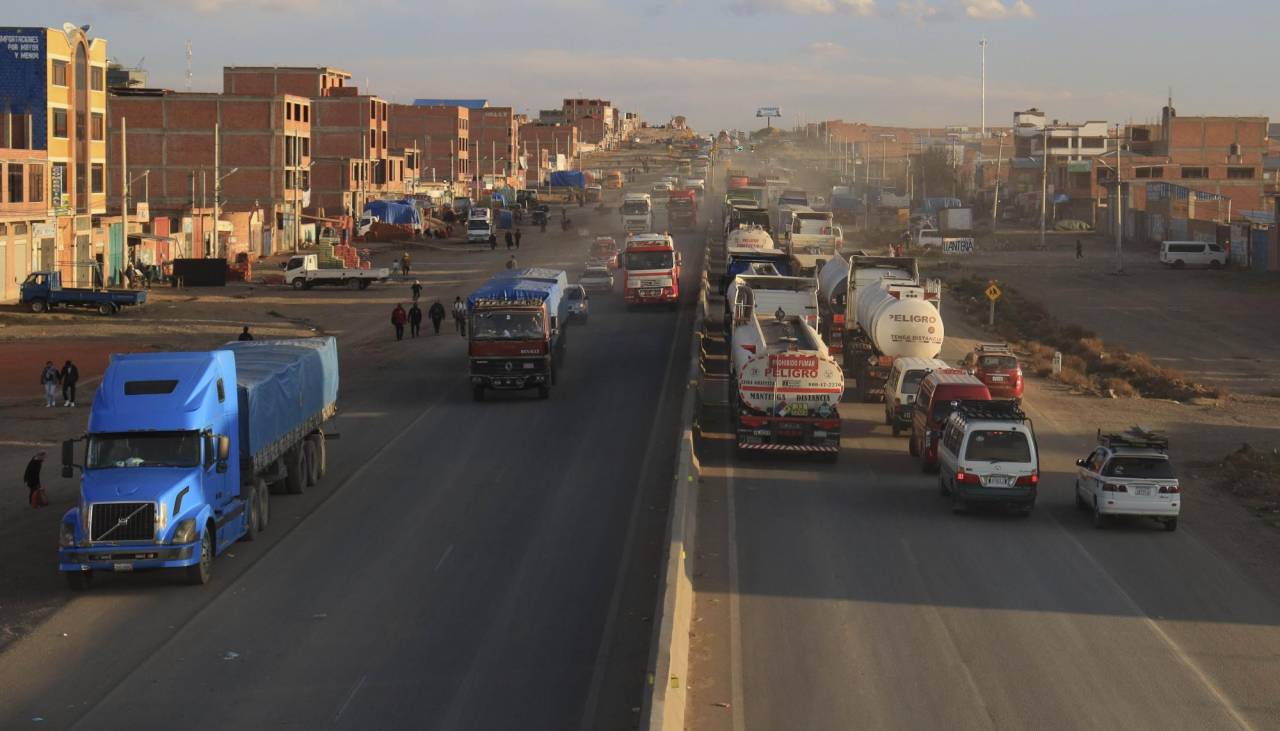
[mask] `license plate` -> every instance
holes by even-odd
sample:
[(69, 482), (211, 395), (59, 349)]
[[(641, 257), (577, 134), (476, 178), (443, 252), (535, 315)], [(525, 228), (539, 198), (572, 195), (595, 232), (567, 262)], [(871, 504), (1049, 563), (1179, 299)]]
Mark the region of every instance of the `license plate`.
[(1153, 489), (1149, 487), (1136, 487), (1135, 490), (1135, 494), (1139, 496), (1149, 496), (1153, 494)]
[(995, 375), (991, 376), (991, 381), (1003, 381), (1005, 380), (1005, 376), (999, 375)]
[(1010, 483), (1010, 477), (1006, 476), (989, 476), (987, 479), (987, 485), (995, 487), (1007, 487)]
[(133, 564), (117, 562), (113, 564), (113, 571), (118, 572), (129, 572), (133, 571)]
[(660, 289), (640, 289), (640, 296), (645, 297), (655, 297), (660, 295)]

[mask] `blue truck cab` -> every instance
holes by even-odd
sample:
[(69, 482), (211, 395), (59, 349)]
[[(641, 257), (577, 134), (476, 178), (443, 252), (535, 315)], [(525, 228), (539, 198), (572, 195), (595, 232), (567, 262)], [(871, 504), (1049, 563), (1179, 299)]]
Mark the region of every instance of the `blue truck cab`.
[(31, 272), (20, 286), (20, 303), (35, 313), (42, 313), (57, 307), (79, 307), (95, 309), (104, 316), (116, 314), (124, 307), (144, 304), (147, 299), (146, 291), (78, 288), (69, 288), (62, 285), (60, 272), (54, 271)]
[[(94, 400), (85, 437), (63, 443), (63, 475), (70, 478), (73, 466), (82, 468), (79, 505), (65, 513), (60, 529), (59, 567), (73, 589), (87, 589), (94, 573), (176, 568), (190, 583), (205, 584), (210, 578), (213, 559), (240, 539), (253, 540), (269, 521), (269, 485), (278, 484), (296, 493), (324, 472), (323, 424), (336, 410), (337, 382), (336, 344), (331, 337), (299, 340), (234, 343), (209, 352), (140, 353), (113, 356)], [(83, 462), (76, 464), (76, 445), (83, 442)]]

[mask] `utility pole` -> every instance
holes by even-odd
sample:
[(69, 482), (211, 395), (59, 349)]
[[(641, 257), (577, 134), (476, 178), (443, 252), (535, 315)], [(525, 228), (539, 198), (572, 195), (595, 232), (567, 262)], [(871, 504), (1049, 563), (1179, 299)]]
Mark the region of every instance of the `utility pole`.
[(1047, 181), (1049, 150), (1048, 148), (1049, 132), (1049, 126), (1045, 124), (1043, 133), (1042, 152), (1042, 184), (1041, 207), (1040, 225), (1039, 248), (1043, 251), (1046, 247), (1047, 203), (1047, 196), (1048, 188)]
[[(193, 169), (190, 174), (191, 182), (191, 220), (192, 224), (191, 233), (191, 238), (194, 239), (196, 235), (196, 229), (195, 225), (196, 217), (196, 181), (195, 170)], [(189, 238), (188, 245), (187, 257), (192, 257), (194, 248), (191, 244), (191, 240)]]
[(997, 164), (995, 173), (994, 190), (992, 209), (992, 228), (994, 229), (998, 220), (998, 212), (1000, 176), (1002, 161), (1002, 152), (1005, 133), (1001, 132), (999, 140)]
[(979, 195), (982, 188), (982, 146), (987, 136), (985, 104), (986, 70), (986, 53), (987, 41), (984, 36), (979, 42), (981, 59), (980, 84), (980, 104), (981, 116), (980, 137), (976, 155), (975, 174), (975, 200)]
[(202, 245), (202, 258), (207, 258), (209, 253), (205, 244), (206, 230), (205, 221), (207, 206), (207, 190), (206, 169), (201, 168), (201, 197), (200, 230)]
[(213, 227), (213, 248), (215, 254), (221, 254), (221, 250), (219, 238), (219, 230), (220, 186), (220, 124), (215, 123), (214, 130), (214, 174)]
[[(122, 116), (121, 121), (121, 167), (122, 223), (122, 257), (127, 257), (128, 243), (128, 233), (129, 181), (127, 155), (127, 120)], [(104, 284), (106, 279), (104, 275)]]

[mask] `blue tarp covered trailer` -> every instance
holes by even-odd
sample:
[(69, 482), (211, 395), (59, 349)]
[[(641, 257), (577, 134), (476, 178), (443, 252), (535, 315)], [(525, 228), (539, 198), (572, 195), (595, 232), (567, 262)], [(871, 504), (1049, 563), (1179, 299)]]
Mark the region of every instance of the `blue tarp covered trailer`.
[(565, 187), (584, 188), (586, 184), (586, 175), (581, 171), (552, 171), (549, 177), (549, 185), (552, 187)]
[(416, 227), (421, 227), (421, 219), (417, 207), (410, 201), (398, 201), (379, 200), (366, 203), (364, 213), (376, 216), (382, 223), (401, 225), (412, 225)]
[(232, 342), (223, 347), (235, 355), (239, 409), (241, 462), (252, 462), (256, 471), (270, 462), (334, 414), (338, 397), (339, 375), (336, 340), (332, 337), (289, 340)]
[(548, 312), (562, 323), (566, 314), (562, 311), (568, 302), (563, 298), (568, 276), (561, 270), (540, 270), (558, 275), (554, 280), (522, 278), (501, 273), (495, 276), (468, 296), (467, 301), (468, 311), (473, 310), (477, 301), (489, 299), (522, 300), (540, 300), (547, 304)]

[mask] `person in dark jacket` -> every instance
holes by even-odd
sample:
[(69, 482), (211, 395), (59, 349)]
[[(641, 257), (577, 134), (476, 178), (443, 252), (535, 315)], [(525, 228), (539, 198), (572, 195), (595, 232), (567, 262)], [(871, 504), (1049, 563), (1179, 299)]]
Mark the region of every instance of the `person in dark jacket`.
[(497, 240), (496, 234), (490, 233), (488, 240), (491, 250), (496, 250)]
[(59, 371), (50, 359), (46, 364), (41, 373), (40, 382), (44, 390), (46, 408), (55, 407), (57, 388), (61, 375)]
[(416, 301), (412, 305), (408, 312), (408, 319), (410, 327), (410, 333), (411, 337), (417, 337), (420, 333), (420, 328), (423, 317), (423, 314)]
[(41, 470), (46, 453), (42, 451), (35, 454), (26, 467), (24, 473), (24, 482), (29, 490), (29, 504), (34, 508), (43, 507), (48, 504), (41, 485)]
[(438, 336), (440, 333), (441, 324), (446, 314), (443, 306), (437, 299), (430, 307), (427, 314), (432, 323), (434, 334)]
[(245, 325), (243, 328), (242, 332), (238, 337), (238, 341), (253, 341), (255, 337), (251, 334), (249, 326)]
[(519, 251), (522, 235), (522, 230), (519, 228), (517, 228), (514, 233), (514, 240), (515, 248)]
[(62, 392), (64, 400), (64, 406), (69, 407), (75, 407), (76, 395), (76, 386), (79, 376), (78, 369), (72, 361), (67, 360), (61, 370), (60, 374), (62, 386)]
[(406, 312), (401, 304), (397, 304), (392, 313), (391, 318), (391, 322), (395, 330), (396, 340), (398, 341), (402, 340), (404, 332), (404, 327), (408, 318)]
[(504, 235), (505, 244), (507, 249), (510, 250), (513, 248), (514, 242), (512, 232), (508, 230)]
[(467, 325), (466, 320), (467, 312), (466, 307), (460, 296), (455, 298), (455, 302), (453, 305), (453, 314), (455, 321), (456, 330), (461, 337), (466, 337), (467, 333), (466, 328)]

